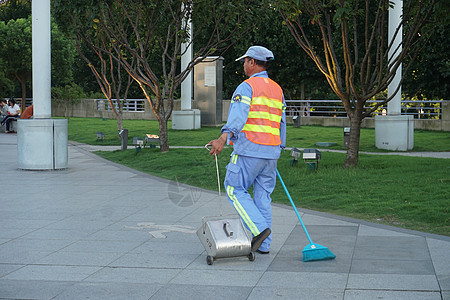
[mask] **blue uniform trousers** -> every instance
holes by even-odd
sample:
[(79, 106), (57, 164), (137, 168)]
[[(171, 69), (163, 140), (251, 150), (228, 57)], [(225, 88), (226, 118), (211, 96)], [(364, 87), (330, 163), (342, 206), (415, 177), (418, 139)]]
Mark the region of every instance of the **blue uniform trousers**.
[[(276, 175), (277, 159), (267, 159), (244, 156), (240, 156), (233, 154), (227, 167), (227, 171), (224, 184), (226, 189), (228, 199), (235, 208), (241, 217), (244, 223), (251, 232), (255, 236), (267, 228), (271, 228), (272, 224), (272, 213), (271, 200), (270, 196), (274, 189), (276, 182)], [(269, 251), (271, 240), (271, 234), (263, 243), (259, 249), (262, 251)], [(253, 185), (253, 198), (247, 190)]]

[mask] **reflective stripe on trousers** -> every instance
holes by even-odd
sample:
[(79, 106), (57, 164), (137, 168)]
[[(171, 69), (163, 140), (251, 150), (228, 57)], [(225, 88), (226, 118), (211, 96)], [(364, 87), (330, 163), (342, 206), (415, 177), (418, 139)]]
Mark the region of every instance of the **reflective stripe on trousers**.
[[(277, 159), (265, 159), (234, 155), (231, 156), (230, 162), (227, 166), (227, 173), (224, 182), (229, 202), (233, 205), (247, 227), (255, 237), (262, 231), (267, 228), (271, 228), (272, 222), (271, 200), (270, 195), (273, 191), (276, 181), (276, 169)], [(259, 248), (263, 251), (268, 251), (270, 247), (271, 237), (270, 235)], [(252, 184), (254, 197), (252, 198), (248, 191)]]

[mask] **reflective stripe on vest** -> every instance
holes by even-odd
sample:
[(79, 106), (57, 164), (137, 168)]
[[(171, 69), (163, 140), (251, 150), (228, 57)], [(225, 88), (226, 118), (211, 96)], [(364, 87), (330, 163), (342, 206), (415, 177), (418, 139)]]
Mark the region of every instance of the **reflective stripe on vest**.
[(246, 135), (247, 139), (257, 144), (270, 145), (280, 145), (281, 143), (280, 135), (279, 131), (283, 107), (283, 97), (281, 87), (271, 79), (263, 77), (252, 77), (245, 81), (252, 87), (253, 95), (250, 109), (247, 121), (242, 130)]

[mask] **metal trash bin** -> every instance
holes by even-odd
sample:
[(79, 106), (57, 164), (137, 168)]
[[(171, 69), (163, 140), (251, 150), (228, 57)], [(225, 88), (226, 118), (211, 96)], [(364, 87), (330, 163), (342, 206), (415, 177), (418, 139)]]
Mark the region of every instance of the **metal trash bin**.
[(122, 151), (127, 150), (128, 138), (128, 129), (122, 129), (119, 133), (120, 138), (121, 136), (121, 149)]
[(349, 141), (350, 135), (350, 127), (345, 127), (343, 128), (344, 140), (344, 148), (348, 148)]

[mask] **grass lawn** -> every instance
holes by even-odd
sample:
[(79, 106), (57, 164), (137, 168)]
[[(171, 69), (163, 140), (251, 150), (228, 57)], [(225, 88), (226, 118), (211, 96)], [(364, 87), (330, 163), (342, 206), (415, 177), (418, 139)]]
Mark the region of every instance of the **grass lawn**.
[[(95, 145), (120, 145), (120, 141), (117, 134), (117, 123), (115, 119), (87, 118), (71, 118), (69, 121), (69, 140)], [(298, 148), (315, 148), (317, 142), (333, 142), (338, 144), (328, 149), (343, 150), (343, 129), (338, 127), (303, 126), (299, 129), (289, 125), (287, 128), (287, 146), (290, 147), (294, 146)], [(186, 131), (172, 130), (171, 122), (169, 122), (169, 145), (174, 146), (202, 146), (211, 140), (218, 137), (220, 129), (213, 127), (204, 127), (198, 130), (190, 130)], [(417, 130), (414, 133), (414, 147), (413, 151), (450, 151), (450, 132), (425, 131)], [(128, 128), (129, 145), (134, 137), (144, 138), (145, 134), (159, 134), (158, 121), (134, 120), (123, 120), (124, 128)], [(361, 129), (360, 151), (381, 152), (386, 151), (375, 148), (375, 129)], [(105, 132), (105, 137), (103, 142), (97, 141), (97, 131)]]
[[(298, 207), (305, 208), (407, 228), (450, 236), (450, 159), (444, 159), (360, 154), (359, 166), (355, 169), (342, 169), (345, 153), (322, 152), (322, 158), (318, 171), (310, 171), (302, 161), (290, 167), (291, 155), (286, 151), (279, 159), (278, 168), (293, 199)], [(214, 158), (204, 149), (172, 149), (166, 153), (160, 153), (158, 149), (144, 149), (137, 155), (133, 148), (126, 151), (96, 152), (100, 156), (144, 172), (172, 180), (212, 190), (217, 190), (217, 183)], [(90, 144), (102, 144), (96, 141), (96, 131), (102, 131), (106, 133), (105, 145), (119, 145), (115, 120), (89, 119), (72, 118), (69, 122), (69, 139)], [(315, 142), (336, 142), (334, 149), (342, 149), (343, 137), (342, 128), (307, 126), (296, 128), (288, 126), (288, 146), (307, 148), (316, 147)], [(169, 131), (170, 145), (179, 145), (202, 146), (219, 134), (219, 128), (203, 128), (199, 130), (187, 131)], [(415, 151), (450, 151), (450, 132), (441, 132), (415, 131)], [(135, 121), (125, 120), (124, 127), (129, 129), (130, 143), (133, 136), (143, 137), (145, 133), (158, 134), (157, 122), (149, 121)], [(361, 129), (361, 151), (379, 151), (374, 146), (374, 129)], [(218, 157), (222, 183), (225, 173), (225, 169), (232, 148), (228, 148)], [(280, 183), (272, 195), (273, 202), (290, 204)]]

